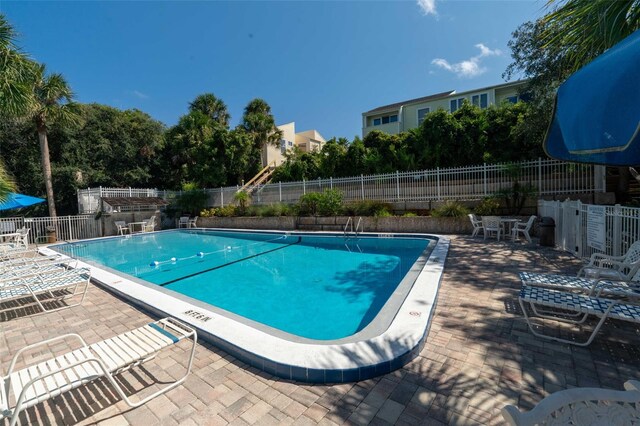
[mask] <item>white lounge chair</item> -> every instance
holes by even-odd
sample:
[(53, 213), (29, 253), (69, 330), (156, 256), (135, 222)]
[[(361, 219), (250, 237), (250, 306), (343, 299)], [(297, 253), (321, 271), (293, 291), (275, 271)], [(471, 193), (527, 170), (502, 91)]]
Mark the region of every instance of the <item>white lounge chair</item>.
[[(137, 407), (183, 383), (191, 370), (196, 346), (197, 336), (195, 330), (172, 318), (166, 318), (89, 346), (79, 334), (68, 334), (27, 346), (16, 353), (9, 365), (7, 374), (1, 378), (0, 395), (0, 419), (6, 418), (10, 419), (10, 426), (15, 426), (22, 411), (41, 402), (100, 378), (105, 377), (121, 398), (131, 407)], [(192, 346), (185, 374), (179, 379), (137, 402), (132, 401), (126, 394), (120, 383), (115, 379), (116, 375), (133, 367), (153, 359), (158, 352), (188, 338), (192, 339)], [(41, 356), (34, 358), (38, 362), (19, 370), (15, 369), (17, 360), (26, 353), (33, 350), (42, 351), (44, 346), (54, 343), (58, 344), (75, 340), (79, 348), (43, 361)]]
[[(10, 304), (5, 308), (0, 308), (0, 312), (36, 305), (40, 308), (41, 313), (51, 312), (80, 305), (84, 301), (89, 284), (91, 274), (88, 269), (74, 269), (70, 270), (62, 270), (42, 274), (25, 276), (21, 278), (11, 277), (0, 280), (0, 303), (31, 298), (32, 302), (16, 305)], [(43, 302), (57, 301), (57, 302), (75, 297), (82, 296), (78, 302), (50, 308), (44, 306)]]
[(0, 282), (10, 279), (17, 279), (26, 277), (32, 275), (39, 275), (66, 270), (77, 267), (77, 260), (68, 259), (64, 260), (57, 258), (46, 261), (29, 261), (21, 263), (7, 262), (0, 262)]
[(513, 227), (511, 232), (513, 241), (517, 240), (518, 234), (522, 234), (530, 244), (532, 241), (529, 233), (537, 217), (538, 216), (532, 215), (526, 223), (520, 222), (516, 223)]
[[(640, 305), (627, 303), (621, 300), (617, 300), (590, 296), (535, 286), (523, 285), (519, 297), (519, 303), (530, 330), (535, 336), (578, 346), (586, 346), (591, 343), (607, 318), (617, 319), (640, 324)], [(600, 319), (585, 342), (579, 342), (542, 334), (535, 331), (525, 306), (528, 302), (535, 315), (547, 319), (576, 324), (583, 324), (591, 314)], [(565, 311), (552, 314), (548, 311), (544, 312), (538, 309), (539, 306)]]
[(477, 236), (480, 231), (483, 231), (483, 225), (482, 220), (478, 218), (475, 214), (471, 213), (468, 216), (470, 220), (473, 227), (472, 237), (473, 237)]
[(575, 388), (562, 390), (549, 395), (541, 401), (529, 412), (520, 412), (515, 406), (507, 405), (502, 410), (502, 415), (506, 422), (513, 426), (556, 425), (609, 425), (616, 426), (640, 424), (640, 382), (632, 380), (624, 384), (625, 391), (620, 391), (597, 388)]
[(500, 236), (503, 232), (503, 229), (501, 223), (500, 217), (494, 216), (482, 216), (482, 222), (484, 233), (484, 239), (486, 239), (491, 233), (495, 233), (498, 241), (500, 240)]
[(198, 216), (193, 217), (195, 218), (189, 219), (188, 228), (196, 228), (197, 226), (197, 222)]
[(527, 272), (520, 272), (519, 276), (523, 285), (527, 285), (550, 288), (566, 291), (578, 291), (592, 296), (601, 297), (623, 297), (640, 299), (640, 282), (634, 281), (621, 281), (602, 279), (603, 278), (596, 279), (572, 276), (568, 275), (538, 273)]
[(130, 230), (125, 221), (115, 221), (114, 223), (117, 229), (117, 234), (119, 235), (123, 235), (126, 233), (130, 233)]
[(617, 280), (630, 280), (634, 278), (640, 268), (640, 241), (635, 241), (624, 256), (613, 256), (602, 253), (592, 253), (588, 264), (579, 270), (578, 276), (582, 276), (596, 278), (605, 278)]

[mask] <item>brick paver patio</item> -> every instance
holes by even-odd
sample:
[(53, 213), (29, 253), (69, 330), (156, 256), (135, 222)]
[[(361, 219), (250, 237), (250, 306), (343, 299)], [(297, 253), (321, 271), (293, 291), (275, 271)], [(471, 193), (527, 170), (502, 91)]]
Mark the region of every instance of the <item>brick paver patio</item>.
[[(640, 329), (625, 323), (610, 320), (590, 348), (578, 348), (537, 339), (529, 333), (517, 303), (519, 283), (516, 274), (518, 270), (575, 272), (580, 262), (565, 253), (533, 246), (493, 241), (486, 244), (480, 239), (453, 237), (430, 333), (421, 355), (401, 369), (385, 376), (357, 383), (333, 385), (309, 385), (284, 381), (253, 369), (224, 352), (204, 342), (199, 343), (193, 371), (185, 384), (137, 409), (130, 409), (104, 381), (98, 381), (31, 408), (21, 418), (22, 424), (84, 424), (121, 425), (182, 424), (186, 425), (249, 424), (269, 425), (295, 424), (501, 424), (500, 408), (508, 403), (527, 409), (551, 392), (574, 386), (597, 386), (620, 389), (624, 381), (640, 377)], [(28, 316), (26, 312), (0, 314), (0, 362), (4, 373), (12, 355), (25, 345), (70, 332), (80, 333), (89, 344), (150, 322), (150, 316), (92, 284), (86, 302), (81, 306), (44, 315)], [(146, 394), (168, 378), (181, 376), (188, 345), (181, 345), (159, 355), (156, 360), (122, 375), (119, 382), (131, 393)], [(33, 358), (42, 359), (47, 354), (35, 353)]]

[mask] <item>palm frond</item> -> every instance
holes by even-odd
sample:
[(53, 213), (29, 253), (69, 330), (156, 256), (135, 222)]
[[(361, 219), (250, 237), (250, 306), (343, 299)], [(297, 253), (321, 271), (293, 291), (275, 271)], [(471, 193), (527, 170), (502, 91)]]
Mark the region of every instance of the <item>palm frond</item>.
[(4, 164), (0, 163), (0, 202), (5, 202), (10, 192), (15, 192), (15, 183), (14, 181), (5, 169)]

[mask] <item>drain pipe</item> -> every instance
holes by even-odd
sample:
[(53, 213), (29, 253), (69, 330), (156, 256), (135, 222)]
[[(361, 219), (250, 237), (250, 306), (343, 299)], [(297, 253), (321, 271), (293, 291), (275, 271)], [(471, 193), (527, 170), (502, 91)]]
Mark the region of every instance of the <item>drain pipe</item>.
[(403, 110), (404, 106), (402, 105), (401, 105), (398, 113), (399, 131), (400, 134), (403, 130), (403, 121), (404, 123), (403, 116)]

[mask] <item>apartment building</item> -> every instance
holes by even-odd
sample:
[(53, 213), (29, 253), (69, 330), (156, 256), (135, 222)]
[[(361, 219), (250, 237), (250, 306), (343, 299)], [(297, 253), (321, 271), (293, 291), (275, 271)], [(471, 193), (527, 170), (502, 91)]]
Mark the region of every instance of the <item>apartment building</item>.
[(262, 156), (263, 168), (275, 161), (276, 167), (285, 161), (285, 153), (289, 150), (296, 146), (304, 152), (320, 151), (326, 141), (322, 135), (316, 130), (308, 130), (296, 133), (295, 128), (295, 122), (289, 123), (277, 126), (282, 132), (282, 135), (279, 146), (275, 146), (271, 145), (263, 147)]
[(520, 91), (527, 84), (526, 79), (463, 92), (459, 93), (453, 90), (382, 106), (373, 109), (362, 114), (362, 131), (363, 137), (373, 130), (377, 130), (391, 134), (397, 134), (420, 126), (426, 115), (430, 112), (442, 109), (453, 112), (460, 108), (465, 100), (481, 108), (486, 108), (492, 105), (504, 102), (510, 102), (514, 103), (520, 101)]

